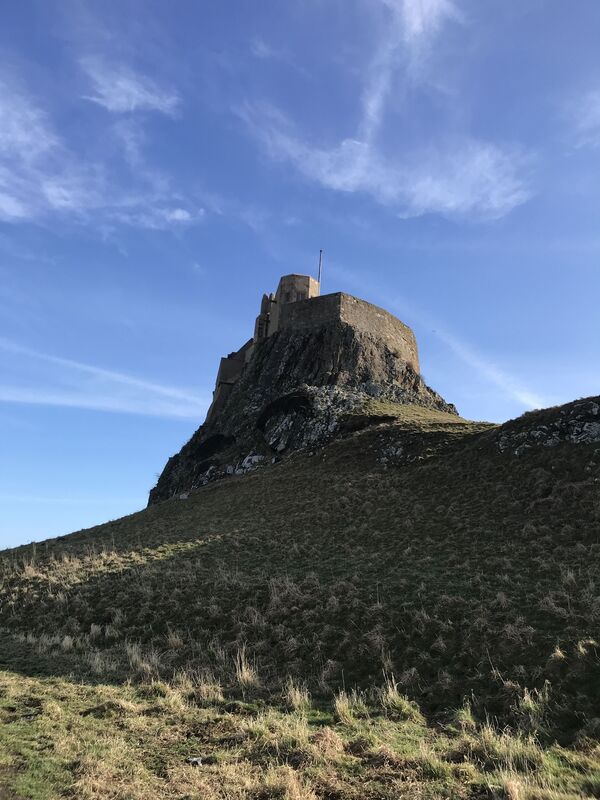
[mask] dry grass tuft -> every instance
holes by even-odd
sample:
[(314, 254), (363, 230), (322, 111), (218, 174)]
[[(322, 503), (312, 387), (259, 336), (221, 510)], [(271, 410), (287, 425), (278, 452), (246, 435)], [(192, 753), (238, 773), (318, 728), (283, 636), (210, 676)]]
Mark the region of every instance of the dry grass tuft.
[(393, 675), (385, 676), (385, 681), (383, 686), (379, 688), (377, 692), (380, 704), (388, 716), (393, 719), (410, 721), (419, 724), (425, 724), (425, 720), (416, 703), (410, 700), (404, 695), (399, 692), (397, 683)]
[(306, 686), (298, 683), (288, 676), (284, 691), (284, 701), (291, 710), (302, 713), (307, 713), (311, 707), (311, 696)]
[(348, 693), (343, 689), (334, 696), (334, 708), (336, 719), (346, 725), (350, 726), (354, 726), (359, 719), (369, 716), (369, 711), (364, 694), (356, 690)]
[(244, 690), (260, 687), (260, 681), (257, 669), (255, 663), (250, 662), (246, 654), (246, 647), (244, 645), (238, 649), (234, 659), (234, 667), (237, 684)]

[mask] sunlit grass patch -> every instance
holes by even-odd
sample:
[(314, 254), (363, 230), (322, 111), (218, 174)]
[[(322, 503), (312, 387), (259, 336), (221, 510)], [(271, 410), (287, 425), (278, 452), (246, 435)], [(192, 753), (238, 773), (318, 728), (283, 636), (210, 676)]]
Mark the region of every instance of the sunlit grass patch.
[(561, 800), (594, 794), (600, 784), (600, 758), (597, 752), (543, 747), (529, 737), (486, 725), (454, 731), (425, 725), (419, 720), (395, 720), (383, 714), (377, 699), (381, 688), (361, 694), (349, 692), (332, 698), (326, 709), (281, 709), (280, 694), (262, 701), (262, 709), (228, 702), (227, 694), (214, 704), (196, 705), (187, 701), (190, 685), (210, 685), (209, 679), (180, 675), (173, 683), (154, 681), (136, 686), (87, 686), (66, 680), (23, 678), (13, 673), (0, 673), (0, 792), (27, 800), (53, 800), (62, 797), (161, 800), (166, 797), (239, 798), (327, 798), (335, 791), (342, 797), (463, 797), (487, 791), (491, 797)]

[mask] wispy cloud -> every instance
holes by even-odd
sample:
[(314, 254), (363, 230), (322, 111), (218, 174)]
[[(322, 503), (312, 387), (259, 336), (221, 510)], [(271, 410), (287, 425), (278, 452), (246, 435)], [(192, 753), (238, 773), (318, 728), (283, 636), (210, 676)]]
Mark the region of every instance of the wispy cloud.
[[(40, 197), (44, 189), (44, 183), (41, 179), (39, 164), (44, 161), (47, 166), (49, 179), (53, 171), (53, 159), (58, 146), (58, 138), (53, 130), (47, 115), (39, 108), (32, 104), (24, 93), (11, 86), (5, 80), (0, 80), (0, 219), (7, 221), (18, 221), (28, 218), (34, 210), (45, 202)], [(52, 202), (51, 191), (46, 202)]]
[(130, 115), (125, 117), (118, 117), (111, 127), (111, 133), (114, 139), (117, 143), (126, 162), (133, 169), (137, 169), (141, 167), (147, 171), (144, 155), (144, 149), (147, 143), (147, 138), (146, 133), (138, 118)]
[[(174, 190), (168, 177), (145, 164), (143, 154), (145, 137), (142, 129), (129, 120), (122, 120), (108, 127), (104, 158), (91, 162), (76, 151), (56, 132), (49, 115), (24, 89), (0, 80), (0, 220), (11, 222), (38, 220), (57, 215), (75, 220), (82, 224), (103, 226), (118, 224), (164, 230), (197, 224), (203, 220), (205, 212), (197, 203)], [(130, 175), (123, 176), (123, 156)], [(118, 147), (110, 146), (112, 140)]]
[(234, 110), (272, 159), (292, 164), (300, 174), (326, 188), (340, 192), (368, 194), (380, 204), (390, 207), (401, 217), (419, 216), (428, 213), (439, 213), (449, 217), (495, 219), (503, 216), (528, 199), (530, 194), (522, 175), (528, 163), (527, 156), (517, 148), (509, 148), (465, 134), (445, 134), (434, 129), (427, 143), (419, 146), (398, 144), (385, 146), (380, 142), (388, 101), (400, 70), (405, 80), (414, 83), (422, 79), (421, 68), (435, 38), (449, 21), (463, 21), (460, 11), (452, 0), (379, 0), (387, 10), (388, 18), (367, 71), (367, 77), (361, 93), (360, 117), (354, 134), (333, 145), (319, 146), (300, 134), (295, 125), (278, 109), (267, 103), (248, 103)]
[(420, 73), (423, 61), (426, 57), (431, 41), (441, 29), (445, 22), (463, 20), (454, 2), (450, 0), (379, 0), (389, 10), (389, 19), (368, 70), (368, 78), (362, 95), (363, 107), (362, 119), (359, 128), (359, 136), (362, 141), (370, 143), (382, 123), (387, 98), (391, 90), (394, 74), (400, 67), (404, 68), (406, 76), (415, 78), (416, 73)]
[(175, 113), (181, 100), (175, 91), (165, 89), (146, 76), (135, 72), (128, 67), (105, 59), (88, 57), (81, 60), (80, 64), (92, 82), (95, 93), (84, 98), (102, 106), (110, 112), (123, 113), (138, 111), (156, 111), (170, 115)]
[(445, 345), (477, 374), (496, 387), (505, 395), (518, 403), (527, 409), (534, 409), (546, 407), (550, 403), (536, 392), (525, 386), (516, 378), (463, 340), (439, 326), (435, 321), (435, 335), (443, 341)]
[(594, 89), (585, 93), (576, 100), (569, 104), (568, 113), (575, 140), (575, 144), (579, 147), (589, 146), (594, 147), (600, 147), (600, 89)]
[(291, 69), (303, 76), (308, 77), (309, 73), (296, 59), (287, 49), (279, 46), (275, 47), (259, 37), (254, 37), (250, 43), (250, 52), (252, 56), (260, 61), (271, 62), (275, 62)]
[[(7, 220), (12, 221), (26, 219), (29, 215), (29, 209), (19, 200), (11, 194), (0, 190), (0, 220)], [(3, 177), (0, 172), (0, 183), (8, 183)]]
[(137, 227), (155, 230), (171, 230), (197, 224), (204, 220), (206, 211), (201, 207), (184, 208), (176, 206), (161, 206), (158, 200), (153, 204), (144, 203), (142, 198), (133, 197), (130, 203), (126, 203), (119, 207), (111, 210), (110, 220)]
[(0, 402), (47, 405), (199, 420), (208, 406), (209, 398), (204, 394), (198, 394), (176, 387), (168, 386), (124, 373), (31, 349), (9, 339), (0, 338), (0, 351), (4, 353), (3, 368), (5, 375), (16, 376), (16, 380), (0, 384)]
[(452, 0), (382, 0), (402, 20), (404, 39), (414, 47), (419, 47), (425, 39), (437, 33), (446, 20), (458, 20), (462, 18), (458, 8)]
[(470, 137), (459, 137), (395, 156), (386, 155), (370, 142), (357, 139), (345, 139), (333, 148), (319, 148), (302, 140), (289, 123), (283, 124), (280, 112), (268, 106), (246, 106), (237, 112), (273, 159), (292, 163), (301, 174), (326, 188), (347, 193), (361, 192), (371, 196), (379, 203), (390, 207), (401, 217), (419, 216), (428, 213), (440, 213), (449, 217), (499, 218), (527, 200), (530, 194), (519, 175), (527, 164), (526, 156), (517, 150), (510, 151)]
[(279, 48), (275, 48), (268, 44), (261, 37), (254, 37), (250, 43), (250, 53), (256, 58), (263, 60), (287, 60), (287, 52)]
[(25, 161), (31, 162), (54, 148), (57, 144), (57, 138), (51, 127), (48, 117), (41, 109), (34, 106), (24, 96), (2, 81), (0, 85), (0, 152), (6, 155), (13, 155)]

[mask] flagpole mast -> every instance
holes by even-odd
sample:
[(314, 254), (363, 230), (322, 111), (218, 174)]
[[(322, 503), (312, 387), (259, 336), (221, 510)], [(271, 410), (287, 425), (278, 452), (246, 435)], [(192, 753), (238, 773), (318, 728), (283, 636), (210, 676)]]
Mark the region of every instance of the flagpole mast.
[(319, 260), (318, 275), (319, 291), (321, 287), (322, 273), (322, 261), (323, 251), (324, 250), (320, 249), (319, 254)]

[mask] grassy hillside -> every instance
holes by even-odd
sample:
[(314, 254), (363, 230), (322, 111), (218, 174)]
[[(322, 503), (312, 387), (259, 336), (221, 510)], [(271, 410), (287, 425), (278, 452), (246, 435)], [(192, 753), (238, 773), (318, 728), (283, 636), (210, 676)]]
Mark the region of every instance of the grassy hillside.
[[(519, 457), (498, 447), (499, 429), (438, 412), (373, 403), (347, 424), (348, 435), (323, 449), (208, 486), (190, 495), (80, 533), (0, 554), (0, 721), (5, 755), (0, 759), (0, 797), (26, 797), (146, 797), (552, 797), (599, 796), (599, 662), (600, 446), (564, 442), (555, 447), (533, 447)], [(548, 410), (506, 426), (506, 431), (550, 423), (560, 410)], [(195, 767), (184, 762), (197, 751), (214, 762)]]

